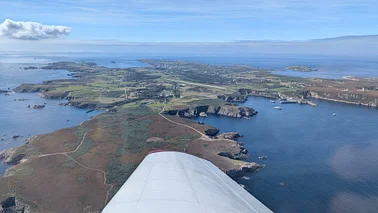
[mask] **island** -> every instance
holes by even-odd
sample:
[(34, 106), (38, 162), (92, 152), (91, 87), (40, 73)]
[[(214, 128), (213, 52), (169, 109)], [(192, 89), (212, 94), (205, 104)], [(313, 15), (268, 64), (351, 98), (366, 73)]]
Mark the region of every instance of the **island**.
[(209, 160), (230, 176), (234, 178), (261, 169), (264, 165), (246, 161), (250, 152), (243, 146), (238, 133), (226, 133), (218, 135), (220, 130), (203, 122), (195, 122), (192, 117), (213, 115), (230, 117), (234, 119), (249, 119), (254, 116), (259, 116), (257, 111), (252, 108), (238, 105), (247, 100), (249, 96), (257, 96), (272, 99), (284, 99), (292, 103), (316, 105), (311, 102), (315, 98), (339, 102), (377, 107), (378, 101), (377, 79), (327, 79), (291, 77), (272, 74), (267, 70), (240, 65), (221, 66), (181, 61), (155, 60), (140, 60), (150, 66), (131, 68), (110, 68), (91, 63), (58, 62), (46, 65), (41, 69), (52, 70), (67, 70), (72, 73), (73, 79), (52, 80), (37, 84), (23, 84), (14, 89), (15, 92), (39, 92), (43, 97), (51, 99), (66, 99), (65, 105), (91, 110), (100, 109), (104, 112), (77, 126), (29, 138), (25, 145), (1, 153), (0, 158), (6, 163), (12, 165), (0, 179), (0, 198), (1, 208), (8, 210), (21, 209), (32, 212), (53, 212), (57, 209), (67, 212), (99, 212), (119, 189), (148, 153), (161, 150), (168, 150), (184, 152)]
[(289, 70), (299, 72), (311, 72), (318, 71), (318, 69), (317, 68), (313, 68), (308, 66), (289, 66), (285, 68), (285, 70)]

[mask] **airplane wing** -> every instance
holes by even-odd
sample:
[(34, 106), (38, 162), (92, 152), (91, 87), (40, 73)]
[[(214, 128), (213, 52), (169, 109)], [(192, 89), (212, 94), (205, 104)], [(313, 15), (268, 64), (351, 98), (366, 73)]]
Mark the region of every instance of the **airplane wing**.
[(175, 152), (158, 152), (147, 155), (138, 167), (104, 209), (102, 213), (117, 213), (124, 212), (143, 213), (158, 212), (167, 213), (228, 213), (233, 212), (256, 213), (271, 213), (272, 211), (245, 190), (213, 164), (206, 160), (185, 153)]

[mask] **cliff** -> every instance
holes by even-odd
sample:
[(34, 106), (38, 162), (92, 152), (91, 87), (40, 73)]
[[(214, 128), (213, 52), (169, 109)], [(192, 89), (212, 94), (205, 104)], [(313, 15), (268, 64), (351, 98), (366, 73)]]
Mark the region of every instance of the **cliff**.
[(218, 99), (221, 99), (226, 101), (227, 102), (239, 102), (243, 103), (247, 101), (247, 96), (239, 93), (232, 93), (234, 94), (218, 95)]
[(349, 92), (331, 92), (333, 91), (324, 92), (306, 91), (304, 94), (305, 98), (313, 98), (320, 99), (337, 102), (343, 103), (360, 105), (377, 108), (378, 106), (378, 98), (370, 96), (367, 94), (361, 94)]
[(242, 165), (241, 166), (240, 164), (238, 169), (234, 169), (228, 170), (227, 169), (226, 174), (232, 178), (236, 178), (241, 177), (250, 172), (257, 171), (262, 168), (264, 168), (265, 165), (258, 164), (254, 162), (246, 162)]
[(252, 116), (257, 114), (258, 112), (253, 109), (254, 108), (229, 105), (220, 106), (216, 107), (209, 105), (201, 105), (203, 106), (186, 107), (179, 109), (173, 109), (165, 111), (165, 114), (173, 115), (187, 118), (196, 117), (200, 115), (200, 113), (205, 112), (203, 113), (210, 114), (219, 115), (237, 118), (247, 118), (252, 117)]

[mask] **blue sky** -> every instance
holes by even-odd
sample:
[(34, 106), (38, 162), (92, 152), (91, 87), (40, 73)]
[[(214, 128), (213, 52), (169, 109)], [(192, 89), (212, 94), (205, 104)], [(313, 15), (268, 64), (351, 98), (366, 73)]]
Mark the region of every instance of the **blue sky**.
[(348, 35), (369, 35), (378, 34), (378, 0), (264, 0), (217, 0), (213, 1), (193, 0), (189, 1), (169, 0), (124, 0), (45, 0), (0, 0), (0, 23), (7, 18), (16, 21), (30, 21), (37, 22), (47, 25), (61, 25), (71, 27), (72, 31), (68, 37), (63, 35), (64, 39), (83, 40), (104, 40), (113, 39), (126, 42), (229, 42), (241, 40), (302, 40), (333, 37)]

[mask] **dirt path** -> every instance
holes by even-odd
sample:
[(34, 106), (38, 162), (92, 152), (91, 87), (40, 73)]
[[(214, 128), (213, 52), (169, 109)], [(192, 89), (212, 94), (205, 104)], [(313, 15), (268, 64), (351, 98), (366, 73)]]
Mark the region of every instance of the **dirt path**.
[(83, 143), (87, 134), (92, 131), (94, 130), (90, 130), (86, 132), (85, 132), (83, 136), (82, 135), (82, 139), (81, 141), (75, 150), (67, 152), (52, 153), (48, 154), (42, 154), (37, 157), (44, 157), (53, 156), (59, 154), (68, 154), (75, 153), (80, 147)]
[[(55, 153), (43, 154), (39, 155), (38, 158), (54, 156), (58, 155), (62, 155), (70, 159), (80, 166), (86, 169), (102, 173), (104, 179), (103, 184), (109, 186), (109, 189), (107, 190), (106, 197), (104, 202), (105, 206), (108, 202), (110, 193), (114, 186), (111, 184), (107, 184), (106, 172), (100, 169), (92, 168), (84, 165), (68, 155), (77, 152), (80, 148), (85, 140), (86, 137), (88, 133), (89, 133), (94, 130), (93, 129), (84, 133), (80, 142), (76, 149), (72, 151)], [(166, 120), (174, 124), (188, 128), (189, 128), (198, 133), (201, 137), (196, 140), (201, 139), (208, 141), (216, 141), (220, 139), (214, 139), (204, 134), (200, 131), (191, 126), (184, 124), (179, 123), (168, 118), (162, 114), (164, 111), (166, 106), (164, 106), (162, 110), (159, 113), (160, 116)], [(40, 207), (43, 211), (42, 207), (40, 205)], [(229, 139), (225, 139), (223, 140), (227, 140)]]
[(93, 131), (93, 129), (88, 131), (83, 134), (82, 139), (79, 144), (74, 151), (56, 153), (46, 154), (42, 154), (38, 156), (38, 158), (45, 157), (60, 155), (62, 155), (72, 160), (77, 164), (82, 167), (89, 170), (100, 172), (103, 174), (103, 178), (104, 178), (103, 184), (104, 184), (110, 187), (109, 188), (107, 191), (106, 196), (104, 203), (106, 205), (108, 201), (110, 192), (113, 188), (114, 186), (111, 184), (109, 184), (107, 183), (106, 172), (100, 169), (99, 169), (88, 167), (82, 164), (73, 158), (68, 155), (74, 153), (79, 150), (79, 149), (83, 143), (86, 137), (86, 135), (92, 131)]
[(165, 109), (165, 104), (163, 108), (158, 114), (166, 120), (177, 125), (178, 125), (189, 128), (195, 131), (201, 135), (201, 137), (196, 140), (201, 139), (205, 141), (216, 141), (223, 140), (235, 142), (234, 140), (222, 138), (221, 139), (217, 138), (212, 138), (204, 134), (198, 130), (193, 127), (192, 127), (188, 125), (179, 123), (170, 119), (163, 115), (163, 113)]
[(225, 90), (230, 90), (227, 88), (218, 86), (206, 84), (198, 83), (191, 82), (180, 80), (171, 79), (167, 79), (165, 80), (179, 82), (193, 85), (206, 87), (218, 89)]
[(182, 124), (174, 121), (166, 117), (162, 114), (164, 112), (165, 108), (165, 105), (162, 110), (159, 113), (160, 116), (166, 120), (177, 125), (178, 125), (189, 128), (195, 131), (201, 135), (201, 139), (203, 136), (203, 138), (207, 138), (209, 137), (198, 130), (193, 127), (192, 127), (188, 125)]

